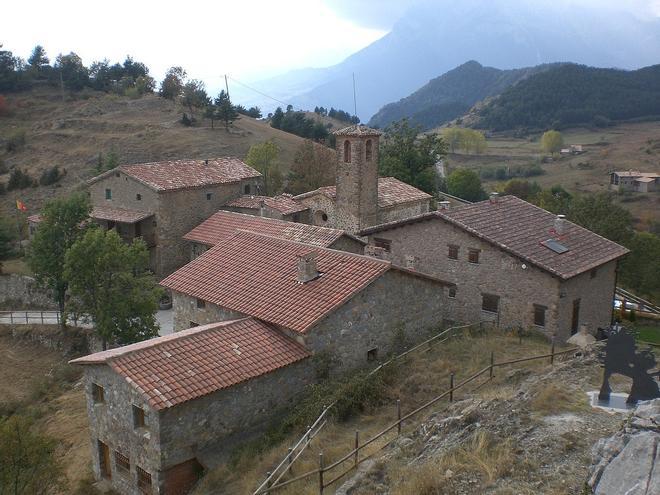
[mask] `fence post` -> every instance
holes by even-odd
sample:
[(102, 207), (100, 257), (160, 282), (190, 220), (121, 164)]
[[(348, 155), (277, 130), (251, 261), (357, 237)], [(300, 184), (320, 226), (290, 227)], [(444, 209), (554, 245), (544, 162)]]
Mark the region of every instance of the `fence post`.
[(25, 314), (26, 324), (29, 324), (28, 313), (26, 310)]
[(41, 321), (42, 326), (44, 323), (44, 315), (43, 311), (40, 311)]
[(59, 326), (60, 322), (60, 312), (58, 311), (56, 311), (56, 322)]
[(290, 448), (288, 450), (287, 460), (288, 458), (288, 471), (291, 475), (292, 471), (292, 454), (293, 450), (294, 449)]
[(10, 322), (11, 324), (15, 323), (13, 321), (13, 312), (10, 312)]
[(324, 469), (323, 452), (319, 453), (319, 494), (322, 495), (324, 490), (324, 482), (323, 477)]
[(490, 360), (490, 367), (489, 378), (492, 379), (494, 375), (494, 353), (495, 352), (491, 351)]
[(357, 469), (359, 457), (359, 430), (355, 430), (355, 448), (354, 461), (354, 465)]
[(450, 402), (453, 402), (454, 382), (454, 376), (455, 376), (454, 372), (451, 372), (450, 377), (450, 389), (449, 398)]
[(554, 363), (555, 345), (555, 337), (553, 334), (551, 348), (550, 364), (552, 364)]
[(271, 472), (267, 472), (267, 478), (265, 495), (269, 495), (270, 494), (270, 490), (269, 489), (272, 485), (271, 474), (272, 474)]
[(401, 434), (401, 408), (401, 402), (398, 398), (397, 401), (397, 415), (398, 419), (397, 426), (397, 435)]

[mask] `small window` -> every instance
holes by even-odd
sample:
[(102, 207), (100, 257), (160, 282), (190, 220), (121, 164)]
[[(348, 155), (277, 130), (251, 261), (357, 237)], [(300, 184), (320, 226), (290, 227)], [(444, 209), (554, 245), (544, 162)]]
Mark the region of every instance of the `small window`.
[(374, 245), (379, 248), (381, 248), (385, 251), (387, 252), (391, 252), (391, 240), (387, 239), (378, 238), (374, 238)]
[(365, 158), (367, 162), (373, 161), (372, 160), (373, 153), (372, 146), (372, 140), (367, 140), (365, 146)]
[(104, 388), (101, 386), (97, 384), (93, 383), (92, 386), (92, 395), (94, 403), (103, 403), (105, 402), (104, 397)]
[(189, 324), (189, 328), (191, 328), (199, 326), (199, 323), (192, 321), (190, 321)]
[(141, 201), (142, 197), (141, 198), (141, 194), (137, 193), (139, 194), (136, 194), (136, 199), (137, 201)]
[(130, 459), (126, 456), (115, 450), (114, 456), (115, 454), (115, 464), (119, 473), (123, 474), (128, 474), (130, 471)]
[(378, 349), (376, 348), (374, 348), (367, 351), (367, 360), (370, 361), (376, 361), (378, 356)]
[(476, 249), (469, 249), (468, 258), (469, 263), (478, 264), (479, 262), (480, 250)]
[(488, 312), (494, 313), (498, 313), (499, 309), (499, 296), (495, 295), (487, 294), (482, 294), (482, 310)]
[(534, 304), (534, 324), (538, 326), (545, 327), (546, 311), (547, 308), (545, 306)]
[(145, 427), (146, 423), (145, 422), (145, 414), (144, 409), (138, 406), (133, 405), (133, 418), (134, 428), (138, 428)]
[(325, 213), (324, 212), (321, 216), (322, 220), (325, 222), (329, 221), (328, 220), (328, 215)]
[(454, 298), (456, 297), (456, 293), (457, 291), (456, 286), (450, 286), (448, 290), (448, 297), (450, 298)]
[(196, 302), (197, 308), (203, 309), (204, 307), (205, 309), (205, 301), (202, 299), (197, 298)]
[(138, 489), (143, 493), (148, 494), (152, 494), (152, 482), (151, 475), (140, 467), (136, 465), (137, 481)]
[(105, 199), (107, 200), (111, 200), (112, 198), (112, 193), (111, 189), (105, 189)]
[(250, 184), (246, 184), (244, 187), (244, 194), (249, 195), (251, 192)]
[(210, 201), (212, 197), (212, 193), (206, 193), (206, 200), (209, 201)]
[(448, 248), (448, 257), (449, 259), (458, 260), (459, 258), (459, 247), (455, 245), (449, 245)]
[(351, 145), (349, 140), (344, 141), (344, 162), (346, 163), (350, 163), (351, 161)]
[(590, 272), (590, 278), (592, 279), (596, 278), (598, 271), (597, 269), (592, 269)]

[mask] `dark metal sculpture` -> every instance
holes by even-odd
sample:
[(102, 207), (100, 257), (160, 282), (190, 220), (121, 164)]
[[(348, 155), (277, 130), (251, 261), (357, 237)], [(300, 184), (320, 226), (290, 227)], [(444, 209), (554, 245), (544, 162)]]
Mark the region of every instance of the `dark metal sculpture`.
[(623, 327), (615, 324), (610, 330), (605, 350), (604, 361), (605, 370), (603, 383), (599, 395), (599, 401), (609, 401), (611, 391), (609, 380), (612, 375), (617, 373), (632, 378), (633, 382), (630, 393), (626, 402), (631, 404), (641, 400), (648, 400), (660, 398), (660, 391), (657, 381), (653, 378), (660, 373), (649, 374), (647, 370), (654, 369), (656, 362), (654, 354), (646, 349), (637, 353), (634, 336)]

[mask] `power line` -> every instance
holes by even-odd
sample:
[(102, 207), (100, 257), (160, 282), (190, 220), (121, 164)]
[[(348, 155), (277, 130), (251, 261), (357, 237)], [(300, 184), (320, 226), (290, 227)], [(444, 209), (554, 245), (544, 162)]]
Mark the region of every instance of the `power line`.
[(290, 104), (271, 96), (245, 84), (235, 79), (234, 77), (230, 76), (226, 76), (234, 82), (252, 91), (281, 104), (287, 106)]

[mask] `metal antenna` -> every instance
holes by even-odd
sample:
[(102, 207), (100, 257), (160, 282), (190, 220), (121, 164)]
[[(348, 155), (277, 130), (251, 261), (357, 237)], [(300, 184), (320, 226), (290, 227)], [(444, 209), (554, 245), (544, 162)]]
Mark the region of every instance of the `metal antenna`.
[(228, 96), (229, 96), (228, 83), (227, 79), (227, 75), (225, 74), (224, 78), (225, 78), (226, 91), (227, 95)]
[(353, 81), (353, 87), (354, 105), (354, 115), (357, 115), (356, 95), (356, 94), (355, 75), (353, 71), (352, 75)]

